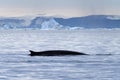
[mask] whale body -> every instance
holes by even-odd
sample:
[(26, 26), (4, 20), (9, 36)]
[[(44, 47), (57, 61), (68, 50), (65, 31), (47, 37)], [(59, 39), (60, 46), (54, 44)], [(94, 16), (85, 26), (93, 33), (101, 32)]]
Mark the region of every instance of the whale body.
[(29, 49), (30, 53), (29, 55), (32, 56), (61, 56), (74, 55), (87, 55), (87, 54), (80, 52), (71, 51), (63, 50), (55, 50), (43, 51), (37, 52), (30, 50)]

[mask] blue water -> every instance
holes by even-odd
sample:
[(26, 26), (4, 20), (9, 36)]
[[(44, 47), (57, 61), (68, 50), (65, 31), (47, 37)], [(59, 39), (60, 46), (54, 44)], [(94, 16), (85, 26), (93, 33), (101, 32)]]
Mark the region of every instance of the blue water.
[[(119, 44), (120, 36), (120, 32), (118, 31), (96, 31), (92, 30), (94, 31), (75, 31), (77, 32), (71, 31), (59, 31), (61, 32), (53, 31), (28, 31), (27, 33), (23, 31), (2, 31), (0, 35), (0, 44), (1, 42), (0, 49), (1, 53), (0, 54), (0, 80), (119, 80), (120, 78), (120, 57), (119, 50), (120, 46)], [(37, 51), (51, 49), (66, 49), (70, 50), (81, 51), (91, 55), (73, 56), (63, 56), (57, 57), (59, 56), (47, 57), (38, 56), (34, 57), (31, 57), (27, 54), (29, 54), (28, 49), (33, 49)], [(99, 54), (107, 54), (109, 53), (113, 55), (96, 55)]]
[(96, 55), (89, 55), (77, 56), (73, 56), (53, 57), (31, 57), (25, 54), (12, 54), (8, 53), (10, 54), (2, 54), (0, 57), (0, 79), (3, 80), (23, 80), (21, 79), (30, 80), (82, 80), (80, 79), (85, 80), (119, 80), (120, 76), (120, 55), (111, 55), (107, 56), (103, 55), (100, 56)]

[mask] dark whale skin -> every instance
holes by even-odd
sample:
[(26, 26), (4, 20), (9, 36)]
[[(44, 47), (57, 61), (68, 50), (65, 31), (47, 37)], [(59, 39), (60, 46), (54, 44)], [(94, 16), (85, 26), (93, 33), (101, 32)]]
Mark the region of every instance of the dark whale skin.
[(28, 55), (33, 56), (61, 56), (74, 55), (87, 55), (87, 54), (80, 52), (71, 51), (63, 50), (55, 50), (43, 51), (37, 52), (30, 50), (29, 49), (30, 54)]

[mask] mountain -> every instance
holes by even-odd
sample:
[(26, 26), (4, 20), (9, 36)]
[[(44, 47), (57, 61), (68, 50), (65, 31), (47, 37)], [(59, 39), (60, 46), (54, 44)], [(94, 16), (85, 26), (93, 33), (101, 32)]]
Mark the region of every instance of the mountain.
[(120, 16), (108, 15), (92, 15), (88, 16), (80, 17), (66, 18), (62, 18), (50, 17), (40, 16), (29, 18), (31, 17), (19, 17), (3, 18), (5, 17), (0, 18), (0, 29), (35, 29), (50, 30), (54, 30), (58, 29), (57, 30), (65, 29), (69, 30), (67, 29), (80, 29), (87, 28), (85, 29), (98, 28), (120, 28)]
[(120, 16), (105, 15), (89, 15), (91, 16), (79, 17), (65, 19), (61, 18), (55, 18), (55, 20), (59, 23), (64, 26), (69, 26), (73, 27), (77, 26), (77, 27), (92, 28), (120, 28)]

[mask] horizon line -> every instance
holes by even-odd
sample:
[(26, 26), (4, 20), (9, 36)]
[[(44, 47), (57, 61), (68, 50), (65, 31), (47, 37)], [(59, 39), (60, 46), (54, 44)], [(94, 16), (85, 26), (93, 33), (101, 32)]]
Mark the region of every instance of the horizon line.
[(101, 16), (99, 15), (104, 16), (120, 16), (120, 15), (116, 14), (91, 14), (78, 16), (70, 16), (70, 17), (58, 15), (53, 15), (39, 14), (34, 14), (32, 15), (23, 15), (9, 16), (1, 16), (0, 14), (0, 18), (17, 18), (21, 17), (19, 18), (24, 17), (36, 17), (40, 16), (45, 17), (50, 17), (63, 18), (71, 18), (80, 17), (93, 16)]

